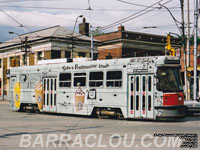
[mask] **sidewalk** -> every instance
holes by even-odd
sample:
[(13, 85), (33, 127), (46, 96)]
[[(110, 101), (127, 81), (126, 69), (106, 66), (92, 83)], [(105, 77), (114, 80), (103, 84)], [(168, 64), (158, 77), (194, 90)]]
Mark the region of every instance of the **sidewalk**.
[(200, 102), (195, 101), (191, 101), (187, 100), (189, 101), (184, 101), (184, 106), (185, 104), (188, 108), (189, 113), (200, 113)]
[(0, 105), (3, 104), (9, 104), (9, 101), (7, 100), (0, 100)]

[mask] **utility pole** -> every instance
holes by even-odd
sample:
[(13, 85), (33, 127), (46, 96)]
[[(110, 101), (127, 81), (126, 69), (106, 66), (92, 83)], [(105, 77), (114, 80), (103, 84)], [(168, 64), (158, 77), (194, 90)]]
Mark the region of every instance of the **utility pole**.
[(93, 61), (94, 57), (94, 52), (93, 49), (94, 51), (93, 38), (93, 34), (92, 25), (90, 25), (91, 35), (91, 58)]
[(185, 26), (184, 17), (184, 0), (180, 0), (181, 6), (181, 19), (182, 17), (181, 21), (182, 27), (181, 26), (182, 32), (182, 40), (183, 54), (184, 69), (184, 74), (185, 88), (186, 100), (188, 100), (188, 94), (189, 96), (188, 91), (187, 77), (187, 73), (186, 60), (186, 54), (185, 39), (185, 29), (184, 24)]
[(187, 67), (190, 67), (190, 7), (189, 0), (187, 0)]
[(28, 65), (27, 62), (27, 58), (28, 46), (27, 41), (28, 43), (28, 38), (29, 37), (25, 36), (25, 43), (24, 47), (25, 51), (24, 49), (25, 55), (25, 65), (27, 66)]
[[(27, 65), (27, 60), (28, 48), (30, 48), (30, 46), (28, 44), (28, 38), (29, 37), (25, 36), (25, 41), (22, 40), (21, 36), (17, 33), (13, 32), (9, 32), (9, 34), (14, 34), (18, 36), (20, 40), (21, 44), (21, 52), (25, 52), (25, 56), (24, 65)], [(23, 49), (24, 47), (24, 51)]]
[[(187, 68), (191, 67), (190, 66), (190, 9), (189, 0), (187, 0)], [(190, 87), (190, 83), (188, 78), (187, 82), (188, 88), (188, 100), (190, 100), (190, 90), (191, 92)]]
[(198, 0), (195, 0), (195, 6), (194, 21), (194, 80), (193, 93), (193, 97), (194, 101), (197, 100), (197, 53), (198, 45), (197, 41), (198, 27), (198, 14), (199, 16), (198, 9)]

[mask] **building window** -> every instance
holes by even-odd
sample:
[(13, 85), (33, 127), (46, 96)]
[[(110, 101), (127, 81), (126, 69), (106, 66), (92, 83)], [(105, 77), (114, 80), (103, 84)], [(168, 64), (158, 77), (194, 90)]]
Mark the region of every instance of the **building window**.
[(59, 76), (59, 87), (71, 87), (71, 73), (61, 73)]
[(13, 67), (13, 64), (14, 60), (13, 62), (14, 58), (12, 57), (11, 56), (9, 61), (10, 63), (10, 67)]
[(25, 65), (26, 61), (25, 63), (26, 59), (26, 56), (24, 54), (22, 57), (22, 64)]
[(10, 57), (10, 67), (15, 67), (17, 62), (16, 63), (16, 59), (14, 57)]
[(78, 55), (80, 57), (85, 57), (85, 53), (81, 52), (79, 52)]
[(90, 72), (89, 79), (89, 86), (92, 87), (99, 87), (103, 86), (103, 72)]
[(10, 57), (10, 67), (15, 67), (20, 66), (20, 56), (16, 56), (14, 57)]
[(75, 73), (74, 76), (74, 84), (75, 88), (77, 86), (86, 86), (86, 73)]
[(93, 56), (93, 60), (97, 60), (98, 58), (98, 53), (94, 53)]
[(108, 71), (107, 74), (106, 81), (107, 79), (106, 84), (106, 86), (109, 87), (121, 87), (122, 85), (122, 71)]
[(71, 58), (71, 52), (69, 51), (65, 51), (65, 58)]
[(37, 61), (42, 60), (42, 52), (38, 52), (37, 55), (37, 60), (39, 60)]
[(51, 53), (51, 59), (57, 59), (61, 58), (61, 51), (56, 50), (52, 50)]
[(110, 53), (106, 56), (106, 59), (112, 59), (112, 57)]

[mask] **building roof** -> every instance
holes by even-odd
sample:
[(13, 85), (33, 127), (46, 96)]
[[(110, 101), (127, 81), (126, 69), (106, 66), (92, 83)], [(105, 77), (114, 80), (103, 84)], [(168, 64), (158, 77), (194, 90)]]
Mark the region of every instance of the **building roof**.
[[(131, 31), (127, 31), (124, 26), (119, 26), (117, 31), (115, 31), (111, 32), (96, 36), (94, 38), (102, 42), (104, 43), (102, 44), (108, 44), (114, 42), (116, 42), (116, 40), (133, 40), (147, 42), (157, 43), (166, 44), (166, 35), (162, 35), (139, 32)], [(171, 37), (171, 44), (177, 45), (179, 46), (181, 45), (180, 41), (181, 40), (176, 37)]]
[[(20, 35), (20, 38), (18, 37), (15, 38), (4, 42), (2, 43), (0, 43), (0, 50), (4, 48), (14, 46), (12, 45), (17, 45), (21, 44), (22, 41), (24, 41), (25, 37), (28, 37), (28, 41), (35, 41), (44, 39), (49, 38), (54, 38), (71, 39), (72, 37), (76, 39), (77, 40), (90, 41), (91, 39), (90, 37), (74, 32), (73, 35), (71, 30), (65, 28), (58, 25), (48, 28), (44, 28), (46, 29), (39, 30), (25, 34)], [(97, 42), (99, 41), (94, 39), (95, 42)], [(20, 39), (21, 37), (21, 41)]]

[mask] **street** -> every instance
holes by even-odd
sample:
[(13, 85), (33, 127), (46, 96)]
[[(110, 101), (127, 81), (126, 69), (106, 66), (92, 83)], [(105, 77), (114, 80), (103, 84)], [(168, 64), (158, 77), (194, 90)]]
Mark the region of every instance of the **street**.
[[(105, 149), (115, 149), (120, 150), (137, 148), (138, 149), (142, 149), (146, 148), (151, 149), (180, 149), (181, 146), (176, 140), (174, 146), (172, 139), (175, 139), (176, 135), (166, 135), (169, 134), (193, 134), (193, 140), (197, 139), (196, 144), (200, 143), (199, 138), (195, 138), (195, 135), (200, 136), (200, 116), (192, 116), (180, 121), (174, 122), (143, 121), (139, 120), (127, 120), (105, 119), (92, 118), (76, 116), (49, 114), (44, 114), (10, 111), (8, 102), (0, 101), (0, 150), (13, 150), (34, 149), (41, 150), (46, 149), (50, 150), (57, 149)], [(132, 143), (133, 139), (135, 143)]]

